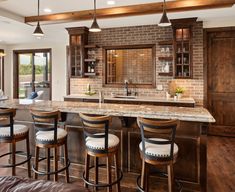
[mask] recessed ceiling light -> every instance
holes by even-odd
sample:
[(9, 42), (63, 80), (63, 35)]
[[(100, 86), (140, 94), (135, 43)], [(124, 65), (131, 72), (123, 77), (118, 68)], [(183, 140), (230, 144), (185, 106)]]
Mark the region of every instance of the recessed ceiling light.
[(110, 5), (114, 5), (116, 3), (115, 0), (107, 0), (107, 4)]
[(52, 10), (48, 8), (44, 8), (44, 12), (49, 13), (53, 12), (52, 11)]

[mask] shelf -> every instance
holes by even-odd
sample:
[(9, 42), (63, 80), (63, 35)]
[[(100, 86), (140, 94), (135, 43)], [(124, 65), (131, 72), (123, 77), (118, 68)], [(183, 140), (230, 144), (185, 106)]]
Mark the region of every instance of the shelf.
[(91, 45), (86, 45), (83, 47), (88, 49), (91, 48), (99, 48), (99, 46), (94, 44), (89, 44)]
[(160, 45), (173, 45), (173, 41), (171, 40), (164, 40), (166, 41), (161, 41), (157, 43)]
[(98, 75), (94, 72), (95, 73), (84, 73), (85, 76), (94, 76)]
[(173, 76), (173, 72), (167, 72), (169, 73), (165, 72), (159, 72), (158, 75), (161, 76)]
[(84, 62), (96, 62), (98, 60), (96, 59), (84, 59)]
[(173, 60), (173, 57), (158, 57), (158, 60), (162, 60), (171, 61)]

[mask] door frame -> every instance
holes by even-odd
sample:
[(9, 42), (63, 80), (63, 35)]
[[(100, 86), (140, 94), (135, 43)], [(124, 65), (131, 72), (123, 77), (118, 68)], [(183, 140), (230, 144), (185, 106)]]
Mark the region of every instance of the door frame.
[[(1, 80), (0, 81), (1, 85), (0, 86), (0, 90), (1, 88), (3, 92), (4, 90), (4, 72), (5, 74), (4, 69), (4, 56), (2, 57), (0, 57), (1, 61), (0, 62), (1, 67), (0, 65), (0, 74), (1, 72), (0, 76)], [(5, 53), (4, 49), (0, 49), (0, 52)]]
[(49, 64), (50, 70), (50, 95), (49, 99), (51, 100), (52, 96), (52, 49), (50, 48), (47, 48), (43, 49), (31, 49), (17, 50), (13, 50), (13, 98), (17, 99), (18, 98), (18, 94), (19, 74), (18, 55), (19, 54), (30, 53), (34, 54), (40, 52), (49, 52), (50, 56)]
[(204, 59), (203, 72), (204, 90), (204, 94), (203, 101), (204, 99), (203, 106), (208, 109), (208, 66), (209, 68), (208, 59), (208, 38), (210, 33), (217, 32), (223, 32), (234, 31), (235, 33), (235, 27), (219, 27), (217, 28), (207, 28), (203, 29), (203, 47)]

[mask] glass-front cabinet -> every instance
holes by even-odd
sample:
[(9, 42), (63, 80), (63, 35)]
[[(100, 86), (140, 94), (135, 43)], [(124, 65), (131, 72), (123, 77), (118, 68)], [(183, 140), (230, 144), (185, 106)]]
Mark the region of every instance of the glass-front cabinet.
[(174, 77), (177, 78), (193, 78), (192, 70), (193, 66), (192, 38), (192, 26), (195, 21), (196, 23), (196, 18), (191, 18), (189, 19), (182, 19), (172, 20), (173, 29), (174, 55)]
[(69, 35), (69, 45), (67, 49), (68, 61), (68, 67), (69, 77), (83, 77), (86, 70), (84, 63), (85, 61), (86, 55), (85, 46), (88, 42), (88, 28), (84, 27), (78, 27), (76, 28), (67, 28)]

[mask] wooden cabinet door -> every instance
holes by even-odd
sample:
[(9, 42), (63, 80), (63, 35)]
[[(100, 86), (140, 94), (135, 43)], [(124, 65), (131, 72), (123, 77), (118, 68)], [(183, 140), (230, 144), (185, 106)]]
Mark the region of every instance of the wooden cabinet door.
[(216, 123), (212, 124), (209, 128), (209, 133), (215, 135), (231, 136), (235, 136), (235, 29), (232, 29), (224, 31), (207, 32), (207, 64), (208, 62), (207, 71), (207, 88), (208, 108), (216, 120)]

